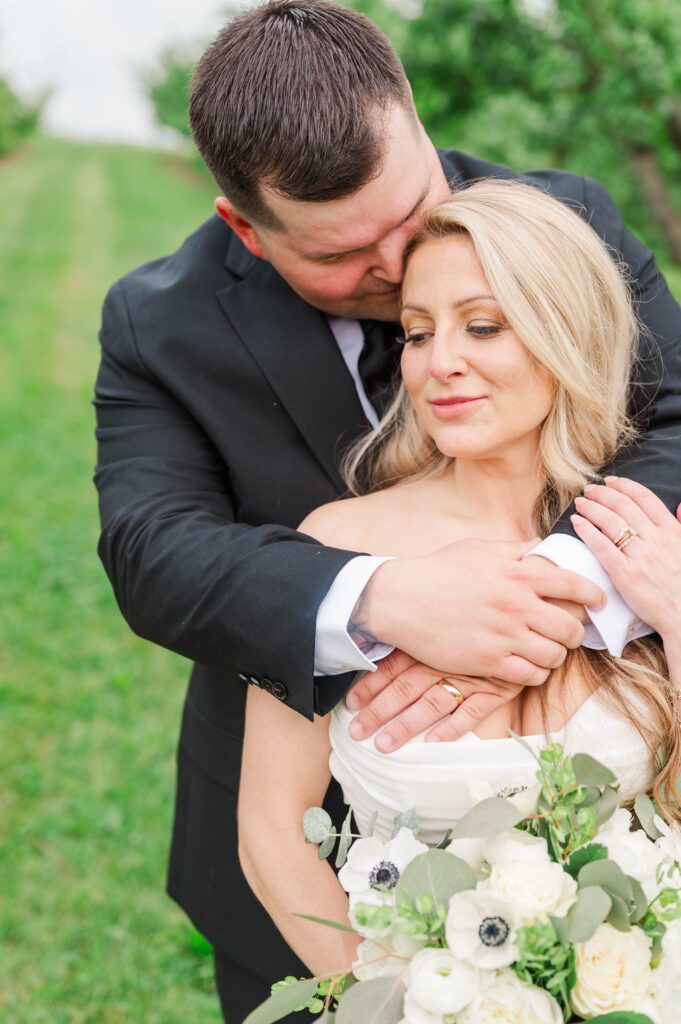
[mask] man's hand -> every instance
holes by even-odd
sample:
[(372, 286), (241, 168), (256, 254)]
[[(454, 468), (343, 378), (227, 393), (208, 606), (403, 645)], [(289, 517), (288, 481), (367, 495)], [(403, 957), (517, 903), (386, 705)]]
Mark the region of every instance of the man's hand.
[[(475, 724), (527, 685), (540, 685), (564, 660), (567, 650), (579, 647), (583, 638), (583, 606), (602, 607), (606, 598), (598, 586), (541, 558), (520, 559), (537, 541), (520, 544), (462, 541), (428, 557), (388, 561), (375, 572), (353, 615), (356, 627), (402, 649), (383, 661), (376, 673), (364, 677), (347, 698), (350, 707), (364, 708), (353, 724), (351, 734), (359, 739), (399, 716), (375, 741), (380, 749), (395, 749), (448, 714), (450, 719), (434, 732), (441, 739), (455, 739), (474, 728)], [(452, 680), (466, 698), (453, 716), (456, 698), (436, 682), (444, 677)], [(392, 742), (380, 741), (389, 734)]]

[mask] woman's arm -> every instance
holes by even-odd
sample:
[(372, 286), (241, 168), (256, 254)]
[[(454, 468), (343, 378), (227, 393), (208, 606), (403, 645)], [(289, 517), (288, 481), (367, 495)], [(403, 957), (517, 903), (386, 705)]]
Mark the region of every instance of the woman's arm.
[(289, 945), (315, 976), (350, 968), (359, 940), (357, 936), (300, 919), (291, 912), (310, 914), (348, 924), (348, 900), (330, 865), (318, 859), (316, 846), (304, 843), (302, 817), (308, 807), (321, 805), (330, 781), (328, 719), (315, 716), (313, 723), (295, 714), (264, 691), (251, 687), (247, 695), (246, 718), (238, 808), (239, 857), (247, 881)]

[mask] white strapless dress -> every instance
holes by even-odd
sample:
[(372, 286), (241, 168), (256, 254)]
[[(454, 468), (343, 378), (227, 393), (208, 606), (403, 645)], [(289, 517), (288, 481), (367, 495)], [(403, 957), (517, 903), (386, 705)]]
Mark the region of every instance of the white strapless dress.
[[(484, 740), (471, 733), (454, 742), (424, 742), (427, 730), (390, 754), (380, 753), (374, 745), (374, 736), (359, 742), (352, 739), (346, 731), (355, 714), (342, 701), (332, 712), (330, 720), (330, 770), (342, 787), (346, 803), (352, 808), (360, 832), (365, 833), (373, 812), (378, 813), (374, 834), (381, 839), (389, 838), (396, 814), (414, 808), (420, 823), (419, 839), (430, 844), (439, 843), (447, 830), (475, 803), (486, 795), (508, 795), (535, 782), (536, 762), (525, 748), (513, 738)], [(551, 734), (551, 741), (561, 742), (569, 753), (588, 753), (610, 768), (620, 782), (622, 801), (648, 789), (653, 777), (653, 767), (650, 753), (635, 727), (607, 706), (595, 692), (578, 710), (561, 731)], [(542, 734), (523, 738), (536, 750), (546, 745), (546, 739)]]

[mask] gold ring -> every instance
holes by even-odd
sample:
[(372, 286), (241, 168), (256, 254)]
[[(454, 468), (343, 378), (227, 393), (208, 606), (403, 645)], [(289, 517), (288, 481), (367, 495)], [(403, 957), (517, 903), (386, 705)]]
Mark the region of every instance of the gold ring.
[(638, 536), (637, 531), (626, 524), (621, 530), (617, 536), (613, 541), (614, 545), (620, 550), (627, 546), (634, 538)]
[(456, 698), (457, 706), (462, 703), (465, 699), (460, 690), (452, 683), (444, 678), (439, 680), (437, 685), (440, 685)]

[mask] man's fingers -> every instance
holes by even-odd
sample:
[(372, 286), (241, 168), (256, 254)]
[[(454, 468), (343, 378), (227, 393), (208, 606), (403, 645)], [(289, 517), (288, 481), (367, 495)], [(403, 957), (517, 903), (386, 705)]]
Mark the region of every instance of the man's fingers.
[(553, 598), (541, 602), (538, 608), (532, 610), (527, 619), (527, 627), (569, 649), (575, 649), (581, 645), (584, 637), (584, 628), (581, 620), (588, 621), (588, 616), (583, 606), (574, 605), (566, 602), (564, 608), (553, 603)]
[(566, 648), (562, 645), (533, 630), (527, 629), (514, 644), (514, 653), (542, 669), (554, 669), (563, 664), (566, 656)]
[(606, 603), (606, 595), (600, 587), (585, 577), (571, 571), (554, 567), (547, 567), (535, 581), (535, 588), (541, 597), (570, 601), (594, 609), (602, 609)]
[(481, 721), (502, 704), (506, 702), (506, 697), (493, 693), (475, 693), (469, 697), (443, 722), (426, 735), (426, 740), (430, 742), (437, 740), (442, 741), (454, 741), (473, 730)]
[(376, 672), (368, 672), (350, 688), (346, 697), (346, 703), (350, 709), (359, 709), (365, 707), (375, 696), (381, 692), (398, 676), (416, 663), (414, 658), (399, 650), (395, 650), (379, 662)]
[(502, 659), (496, 676), (503, 682), (521, 686), (532, 685), (541, 685), (548, 678), (549, 670), (540, 667), (522, 657), (515, 655), (510, 655)]

